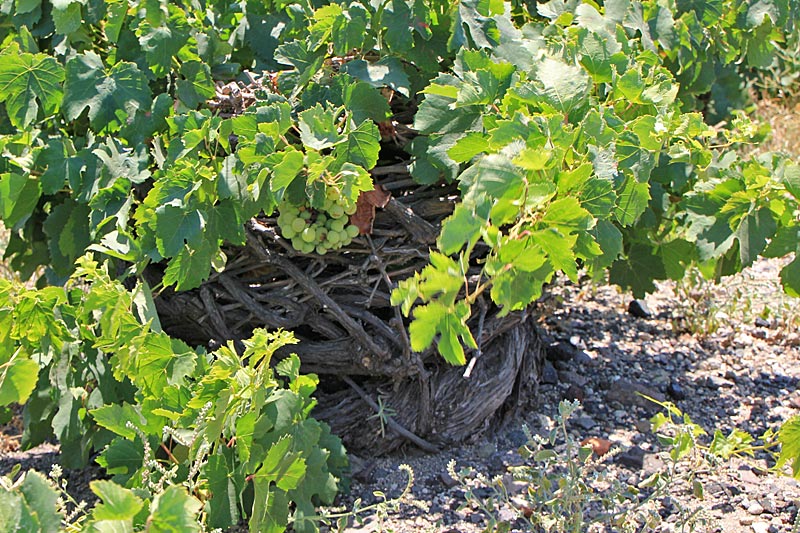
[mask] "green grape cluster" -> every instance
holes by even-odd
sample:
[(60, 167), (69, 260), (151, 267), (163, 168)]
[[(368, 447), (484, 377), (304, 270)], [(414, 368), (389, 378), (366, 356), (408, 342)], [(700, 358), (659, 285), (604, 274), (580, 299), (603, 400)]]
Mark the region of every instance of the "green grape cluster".
[(297, 250), (304, 253), (316, 253), (323, 256), (327, 251), (338, 249), (349, 244), (359, 233), (358, 227), (349, 223), (349, 217), (356, 212), (356, 202), (349, 201), (341, 196), (337, 189), (331, 188), (327, 190), (325, 202), (322, 209), (314, 209), (307, 205), (297, 206), (284, 201), (278, 206), (279, 214), (277, 221), (283, 237), (291, 242), (292, 246)]

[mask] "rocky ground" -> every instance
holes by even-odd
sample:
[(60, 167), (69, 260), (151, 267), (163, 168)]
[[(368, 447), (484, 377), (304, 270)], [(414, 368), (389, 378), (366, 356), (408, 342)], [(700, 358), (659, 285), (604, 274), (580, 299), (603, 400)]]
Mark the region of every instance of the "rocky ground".
[[(408, 451), (406, 455), (374, 460), (357, 461), (356, 479), (350, 500), (361, 497), (366, 504), (377, 500), (372, 493), (379, 489), (391, 497), (401, 492), (406, 476), (398, 467), (405, 462), (413, 468), (416, 478), (411, 494), (399, 511), (383, 516), (370, 515), (363, 525), (355, 524), (353, 530), (464, 532), (483, 531), (490, 515), (466, 499), (468, 489), (487, 500), (494, 492), (473, 477), (459, 484), (448, 475), (447, 463), (455, 459), (457, 471), (467, 466), (492, 478), (524, 462), (516, 450), (527, 441), (522, 425), (543, 434), (553, 425), (561, 399), (579, 399), (583, 406), (568, 420), (568, 428), (576, 442), (594, 437), (596, 446), (609, 443), (620, 452), (599, 467), (610, 479), (634, 485), (656, 472), (667, 472), (669, 462), (648, 421), (660, 408), (635, 393), (673, 402), (709, 433), (698, 441), (707, 444), (716, 428), (727, 434), (736, 427), (757, 437), (800, 411), (800, 303), (783, 296), (778, 282), (781, 261), (761, 261), (740, 275), (716, 285), (695, 279), (678, 285), (665, 284), (644, 300), (645, 308), (630, 305), (632, 298), (612, 287), (590, 284), (556, 286), (540, 306), (542, 332), (551, 348), (538, 396), (531, 399), (521, 418), (471, 444), (431, 456)], [(658, 498), (656, 509), (661, 518), (657, 531), (681, 531), (681, 513), (698, 512), (694, 531), (790, 532), (800, 504), (800, 483), (768, 470), (775, 463), (767, 453), (756, 453), (754, 458), (736, 458), (716, 464), (681, 465), (683, 477), (691, 467), (704, 488), (703, 500), (692, 495), (692, 484), (685, 479), (676, 481), (667, 498)], [(492, 516), (510, 522), (514, 531), (526, 531), (522, 495), (528, 486), (505, 477), (515, 504), (496, 507)], [(590, 527), (589, 511), (584, 531), (604, 530)]]

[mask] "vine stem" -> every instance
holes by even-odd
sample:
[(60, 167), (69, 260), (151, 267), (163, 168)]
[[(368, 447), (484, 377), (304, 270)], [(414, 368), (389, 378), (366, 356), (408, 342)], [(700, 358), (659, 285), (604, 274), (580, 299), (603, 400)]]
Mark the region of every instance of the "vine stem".
[[(385, 423), (389, 428), (410, 441), (422, 449), (432, 453), (436, 453), (440, 451), (438, 447), (415, 434), (401, 425), (392, 418), (387, 416)], [(341, 377), (361, 398), (366, 403), (377, 413), (381, 412), (380, 406), (358, 385), (349, 377), (345, 375)]]

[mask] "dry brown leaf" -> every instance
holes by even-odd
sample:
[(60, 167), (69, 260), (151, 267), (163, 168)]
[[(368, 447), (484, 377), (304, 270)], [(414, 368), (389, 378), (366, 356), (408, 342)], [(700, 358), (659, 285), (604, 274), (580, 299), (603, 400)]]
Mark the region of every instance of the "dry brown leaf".
[(350, 223), (356, 225), (359, 229), (359, 234), (370, 234), (372, 231), (376, 208), (384, 208), (389, 201), (392, 195), (387, 190), (380, 185), (376, 185), (373, 190), (361, 192), (357, 201), (356, 207), (356, 211), (350, 218)]
[(581, 442), (581, 446), (590, 446), (595, 454), (599, 456), (602, 456), (608, 453), (612, 445), (611, 441), (605, 439), (594, 437), (589, 438), (585, 439)]

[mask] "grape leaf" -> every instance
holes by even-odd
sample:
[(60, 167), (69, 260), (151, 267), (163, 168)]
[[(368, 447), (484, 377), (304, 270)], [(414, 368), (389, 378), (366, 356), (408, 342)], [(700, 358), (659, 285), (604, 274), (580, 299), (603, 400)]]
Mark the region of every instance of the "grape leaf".
[[(788, 462), (792, 461), (792, 473), (794, 477), (800, 479), (800, 416), (793, 416), (782, 425), (778, 435), (778, 439), (781, 444), (781, 449), (778, 461), (776, 467), (780, 468)], [(796, 258), (795, 262), (799, 262)]]
[(53, 0), (52, 4), (53, 6), (52, 15), (55, 26), (56, 32), (63, 35), (67, 35), (76, 31), (81, 27), (82, 21), (82, 16), (81, 7), (85, 0)]
[(593, 258), (589, 261), (595, 273), (599, 273), (611, 265), (619, 256), (623, 251), (623, 238), (622, 234), (616, 226), (611, 222), (607, 220), (598, 220), (596, 226), (589, 231), (602, 250), (602, 254)]
[(412, 348), (416, 351), (422, 351), (432, 343), (435, 337), (439, 334), (439, 341), (437, 347), (439, 353), (447, 362), (453, 365), (462, 365), (466, 363), (464, 351), (459, 337), (468, 347), (477, 348), (475, 341), (466, 325), (466, 320), (469, 316), (469, 306), (463, 300), (451, 308), (439, 302), (433, 302), (429, 304), (417, 307), (414, 312), (414, 319), (409, 326)]
[(384, 39), (388, 49), (395, 54), (401, 55), (409, 52), (414, 44), (411, 23), (413, 19), (411, 9), (406, 0), (389, 0), (385, 5), (382, 15), (381, 22), (385, 29)]
[(523, 83), (511, 91), (524, 102), (538, 106), (542, 105), (571, 117), (575, 117), (585, 110), (589, 101), (589, 93), (591, 85), (591, 79), (583, 69), (546, 56), (538, 66), (534, 81)]
[(3, 354), (0, 358), (0, 405), (8, 405), (14, 403), (25, 403), (35, 388), (39, 373), (39, 364), (25, 356), (21, 349), (12, 354)]
[(299, 151), (291, 149), (284, 152), (280, 152), (275, 156), (282, 156), (279, 163), (273, 165), (272, 170), (273, 174), (270, 183), (270, 188), (273, 192), (277, 192), (288, 187), (299, 174), (305, 165), (305, 159), (303, 153)]
[(782, 257), (795, 251), (798, 242), (800, 242), (800, 227), (796, 226), (780, 227), (771, 239), (769, 244), (762, 253), (763, 256), (770, 258)]
[(274, 483), (280, 489), (284, 491), (296, 488), (305, 475), (306, 469), (305, 459), (301, 455), (293, 450), (294, 438), (287, 434), (271, 446), (264, 459), (262, 464), (253, 476), (254, 480), (261, 482)]
[(199, 105), (207, 100), (212, 99), (216, 94), (213, 80), (209, 66), (201, 61), (193, 60), (184, 62), (181, 66), (180, 71), (182, 78), (177, 81), (176, 95), (187, 108), (194, 109)]
[[(58, 507), (57, 502), (59, 494), (42, 474), (32, 470), (25, 472), (25, 477), (19, 488), (25, 499), (27, 504), (39, 523), (40, 531), (58, 531), (61, 527), (63, 516), (61, 512), (57, 511)], [(9, 531), (13, 531), (12, 527)]]
[(89, 207), (71, 200), (67, 200), (53, 209), (43, 225), (44, 231), (49, 239), (48, 246), (51, 258), (51, 267), (58, 276), (67, 277), (74, 269), (74, 261), (83, 254), (91, 241), (89, 230), (89, 217), (90, 211)]
[(156, 209), (155, 214), (154, 225), (156, 232), (156, 243), (160, 254), (164, 257), (171, 257), (177, 255), (187, 243), (191, 247), (198, 245), (203, 238), (203, 230), (206, 225), (206, 219), (199, 210), (180, 207), (175, 205), (167, 204)]
[(208, 278), (213, 260), (219, 250), (219, 244), (208, 239), (202, 239), (199, 245), (192, 246), (184, 245), (176, 255), (170, 259), (163, 278), (164, 286), (176, 285), (176, 290), (186, 290), (197, 287)]
[(784, 171), (783, 182), (787, 190), (796, 200), (800, 201), (800, 164), (788, 163)]
[(183, 11), (171, 6), (169, 19), (157, 25), (153, 25), (145, 18), (137, 29), (137, 35), (141, 46), (146, 55), (150, 69), (158, 78), (162, 78), (169, 73), (173, 58), (180, 52), (189, 39), (189, 26)]
[(112, 475), (115, 482), (120, 483), (126, 483), (137, 471), (142, 466), (144, 458), (142, 445), (118, 436), (105, 448), (97, 458), (97, 463), (105, 469), (107, 473)]
[(334, 151), (334, 155), (339, 165), (348, 162), (361, 166), (367, 170), (374, 168), (377, 163), (380, 146), (379, 142), (380, 136), (377, 126), (371, 121), (364, 121), (355, 129), (347, 133), (347, 141), (337, 145)]
[(88, 107), (88, 114), (92, 127), (96, 131), (115, 131), (123, 124), (127, 117), (133, 117), (139, 109), (149, 110), (152, 102), (152, 95), (145, 76), (134, 63), (120, 62), (107, 70), (100, 56), (90, 50), (71, 58), (66, 65), (66, 77), (64, 87), (63, 112), (68, 120), (74, 120)]
[(437, 242), (437, 247), (445, 254), (450, 255), (456, 253), (466, 244), (477, 238), (483, 223), (489, 222), (480, 219), (474, 211), (462, 203), (456, 206), (452, 215), (447, 218), (442, 224), (441, 232)]
[(514, 310), (523, 309), (536, 299), (541, 296), (543, 284), (549, 282), (554, 272), (549, 264), (545, 264), (538, 269), (530, 272), (515, 268), (511, 268), (502, 272), (494, 277), (491, 292), (492, 300), (502, 307), (500, 315), (505, 315)]
[(21, 227), (28, 219), (35, 209), (41, 195), (39, 180), (31, 176), (26, 176), (12, 172), (0, 175), (0, 217), (6, 227), (11, 228)]
[(377, 90), (365, 82), (357, 82), (346, 85), (343, 89), (343, 102), (352, 116), (356, 124), (360, 124), (366, 120), (372, 120), (376, 122), (381, 122), (387, 120), (391, 115), (391, 111), (386, 98)]
[(127, 403), (122, 404), (110, 404), (91, 410), (91, 415), (97, 424), (131, 441), (135, 439), (137, 435), (135, 431), (127, 426), (128, 422), (138, 427), (144, 426), (144, 420), (137, 408)]
[(200, 532), (202, 528), (196, 519), (202, 507), (202, 503), (187, 493), (186, 488), (180, 485), (172, 485), (154, 497), (151, 507), (151, 513), (147, 520), (148, 528), (153, 531), (176, 532)]
[(625, 226), (633, 224), (645, 210), (650, 199), (649, 184), (639, 182), (631, 177), (627, 177), (618, 193), (618, 203), (615, 212), (615, 217), (619, 223)]
[(14, 43), (0, 52), (0, 102), (5, 101), (8, 118), (16, 128), (27, 129), (39, 117), (40, 105), (44, 115), (52, 115), (58, 111), (62, 100), (62, 90), (61, 83), (65, 78), (64, 69), (53, 57), (43, 54), (20, 53), (18, 44)]
[(769, 208), (765, 207), (743, 217), (737, 230), (736, 235), (739, 241), (739, 248), (740, 258), (743, 267), (750, 266), (766, 247), (767, 243), (767, 239), (772, 238), (776, 230), (776, 223)]
[(328, 108), (323, 108), (320, 104), (316, 104), (315, 106), (298, 114), (300, 137), (304, 145), (315, 150), (321, 150), (332, 147), (347, 140), (347, 136), (339, 132), (339, 127), (338, 123), (340, 110)]
[[(414, 128), (425, 134), (436, 133), (458, 133), (462, 134), (476, 129), (481, 116), (481, 108), (472, 106), (456, 108), (453, 107), (457, 96), (457, 90), (462, 82), (454, 76), (447, 74), (442, 74), (434, 80), (434, 84), (427, 89), (425, 98), (420, 105), (419, 110), (415, 117)], [(430, 92), (431, 88), (437, 86), (455, 90), (451, 96)]]
[(656, 290), (653, 280), (666, 278), (666, 272), (663, 263), (650, 246), (635, 243), (627, 253), (627, 257), (619, 259), (612, 264), (609, 273), (609, 281), (624, 288), (630, 288), (635, 297), (640, 298)]
[(129, 489), (127, 489), (109, 480), (95, 480), (90, 482), (90, 488), (94, 494), (98, 496), (102, 502), (96, 505), (92, 511), (91, 515), (93, 520), (132, 520), (139, 512), (142, 508), (144, 503), (141, 498), (137, 496)]
[[(800, 297), (800, 251), (797, 251), (795, 259), (784, 267), (782, 269), (780, 273), (781, 282), (785, 292), (791, 296)], [(796, 461), (794, 466), (800, 466)]]
[(554, 227), (549, 228), (532, 233), (531, 238), (537, 245), (547, 253), (547, 257), (554, 268), (562, 270), (573, 282), (577, 282), (578, 277), (577, 266), (573, 249), (572, 249), (577, 240), (577, 235), (564, 235)]
[(220, 452), (210, 456), (207, 462), (202, 468), (205, 476), (209, 481), (209, 489), (214, 496), (208, 503), (208, 516), (209, 526), (223, 528), (239, 522), (240, 516), (238, 509), (238, 490), (229, 470), (225, 457)]
[(453, 14), (450, 38), (447, 43), (449, 50), (457, 50), (463, 47), (470, 48), (473, 43), (479, 48), (492, 48), (499, 43), (501, 35), (497, 21), (489, 17), (489, 13), (479, 7), (487, 5), (479, 0), (460, 0), (457, 4), (457, 8)]

